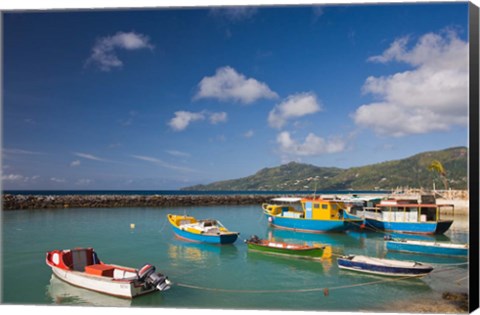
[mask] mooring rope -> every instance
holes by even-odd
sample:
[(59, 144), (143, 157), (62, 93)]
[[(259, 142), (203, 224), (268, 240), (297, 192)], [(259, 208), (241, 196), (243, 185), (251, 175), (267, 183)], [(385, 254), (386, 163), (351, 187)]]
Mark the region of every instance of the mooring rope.
[(160, 227), (159, 233), (162, 233), (165, 227), (168, 220), (168, 218), (166, 219), (165, 220), (161, 228)]
[(381, 283), (392, 282), (403, 280), (411, 278), (416, 278), (419, 276), (405, 276), (392, 279), (385, 279), (361, 283), (340, 286), (334, 287), (310, 288), (298, 289), (268, 289), (262, 290), (240, 289), (230, 289), (216, 288), (206, 287), (183, 283), (175, 283), (175, 285), (182, 287), (193, 289), (208, 291), (220, 292), (227, 293), (245, 293), (249, 294), (272, 293), (298, 293), (315, 292), (322, 291), (324, 295), (328, 295), (328, 292), (332, 290), (346, 289), (348, 288), (364, 286), (372, 285)]
[[(261, 294), (270, 293), (300, 293), (317, 292), (322, 291), (326, 297), (327, 295), (328, 297), (329, 291), (336, 290), (346, 289), (355, 287), (359, 287), (383, 283), (394, 282), (412, 278), (419, 278), (415, 275), (410, 276), (405, 276), (401, 277), (389, 278), (367, 282), (354, 284), (344, 285), (333, 287), (324, 287), (292, 289), (265, 289), (261, 290), (245, 289), (233, 289), (217, 288), (207, 287), (184, 283), (175, 283), (177, 286), (191, 289), (207, 291), (227, 293)], [(434, 270), (430, 273), (437, 273), (444, 272), (457, 269), (455, 268), (448, 268), (446, 269)], [(469, 277), (467, 276), (455, 281), (459, 282)], [(461, 265), (459, 264), (443, 264), (446, 265)]]

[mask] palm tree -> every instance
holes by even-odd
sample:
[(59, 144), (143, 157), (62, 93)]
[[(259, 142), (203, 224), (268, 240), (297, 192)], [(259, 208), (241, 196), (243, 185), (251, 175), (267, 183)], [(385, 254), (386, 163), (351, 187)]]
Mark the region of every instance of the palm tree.
[(433, 160), (428, 168), (431, 171), (436, 171), (440, 176), (442, 180), (445, 187), (445, 190), (448, 190), (448, 183), (446, 175), (446, 171), (441, 162), (437, 160)]

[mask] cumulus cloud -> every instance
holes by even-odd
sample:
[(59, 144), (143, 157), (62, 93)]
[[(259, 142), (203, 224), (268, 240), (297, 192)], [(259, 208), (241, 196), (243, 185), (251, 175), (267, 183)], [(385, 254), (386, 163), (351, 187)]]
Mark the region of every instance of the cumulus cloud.
[(24, 181), (25, 179), (25, 177), (19, 174), (9, 174), (3, 175), (2, 173), (2, 181)]
[(249, 104), (263, 98), (268, 99), (273, 99), (279, 96), (274, 92), (264, 83), (252, 78), (247, 78), (228, 65), (217, 70), (214, 76), (203, 78), (198, 85), (198, 91), (193, 99), (211, 98), (223, 101), (231, 100), (245, 104)]
[(439, 33), (429, 33), (422, 36), (412, 48), (408, 47), (410, 37), (404, 37), (396, 40), (381, 55), (369, 57), (370, 62), (386, 63), (394, 61), (405, 63), (411, 66), (411, 70), (396, 73), (392, 75), (376, 77), (372, 76), (367, 78), (362, 89), (364, 94), (373, 94), (379, 100), (374, 102), (360, 106), (352, 116), (357, 125), (375, 129), (376, 134), (395, 136), (399, 136), (449, 130), (454, 125), (466, 126), (468, 122), (468, 43), (460, 39), (454, 31), (446, 30)]
[(117, 57), (117, 50), (121, 49), (126, 50), (153, 49), (154, 47), (150, 42), (150, 38), (145, 35), (133, 32), (117, 32), (115, 35), (99, 38), (93, 47), (91, 55), (87, 61), (87, 65), (92, 63), (99, 67), (100, 70), (105, 71), (109, 71), (113, 68), (118, 68), (123, 66), (123, 62)]
[(315, 94), (310, 92), (311, 93), (300, 93), (287, 97), (287, 99), (275, 106), (273, 110), (269, 112), (268, 121), (269, 125), (273, 128), (282, 128), (289, 119), (299, 118), (300, 117), (311, 114), (321, 111), (322, 107), (320, 103), (319, 103)]
[(299, 142), (292, 138), (291, 134), (287, 131), (283, 131), (277, 135), (277, 142), (280, 146), (280, 149), (283, 154), (295, 156), (314, 156), (341, 152), (346, 149), (346, 143), (341, 137), (335, 137), (328, 139), (323, 138), (311, 133), (308, 134), (303, 142)]
[(206, 116), (202, 113), (198, 113), (185, 111), (178, 111), (174, 113), (175, 117), (171, 119), (169, 123), (168, 123), (171, 128), (176, 131), (181, 131), (186, 129), (190, 123), (195, 122), (193, 121), (204, 120)]
[(211, 124), (216, 124), (223, 123), (227, 121), (227, 113), (223, 112), (210, 112), (205, 110), (200, 112), (178, 111), (174, 113), (175, 117), (170, 120), (168, 124), (174, 131), (182, 131), (186, 129), (192, 122), (204, 120), (208, 118)]
[(210, 122), (213, 124), (217, 124), (222, 122), (226, 122), (227, 120), (227, 113), (225, 112), (218, 112), (216, 113), (212, 113), (209, 118)]

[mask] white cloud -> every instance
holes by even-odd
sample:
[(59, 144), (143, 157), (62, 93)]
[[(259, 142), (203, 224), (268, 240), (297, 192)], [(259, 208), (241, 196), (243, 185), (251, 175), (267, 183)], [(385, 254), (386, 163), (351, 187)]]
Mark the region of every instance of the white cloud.
[(49, 179), (52, 181), (58, 183), (64, 183), (67, 181), (64, 179), (53, 177)]
[(75, 184), (79, 186), (87, 186), (91, 184), (92, 184), (93, 180), (89, 179), (79, 179)]
[(123, 62), (118, 57), (116, 53), (117, 49), (131, 50), (146, 49), (152, 49), (155, 47), (150, 42), (149, 36), (133, 32), (118, 32), (113, 36), (109, 36), (98, 39), (92, 49), (92, 53), (87, 62), (87, 64), (93, 63), (99, 67), (103, 71), (109, 71), (113, 68), (123, 67)]
[(74, 153), (76, 156), (91, 160), (98, 161), (107, 161), (107, 160), (90, 154), (86, 153)]
[(254, 131), (252, 130), (247, 130), (249, 131), (245, 132), (243, 136), (246, 138), (252, 138), (254, 135)]
[(164, 151), (171, 155), (177, 157), (188, 157), (192, 156), (188, 153), (176, 150), (168, 150)]
[(218, 113), (214, 113), (210, 114), (209, 121), (210, 119), (211, 124), (217, 124), (222, 122), (226, 122), (227, 120), (227, 113), (225, 112), (216, 112)]
[(140, 155), (132, 155), (132, 157), (136, 158), (136, 159), (152, 163), (162, 167), (185, 172), (196, 172), (195, 170), (185, 167), (174, 165), (167, 163), (160, 159), (153, 157), (146, 156)]
[(24, 181), (25, 179), (25, 177), (19, 174), (10, 174), (6, 175), (2, 175), (2, 181), (13, 181), (11, 182), (20, 181)]
[(168, 124), (174, 131), (182, 131), (186, 129), (192, 122), (206, 120), (207, 116), (211, 124), (215, 124), (222, 123), (226, 122), (228, 117), (227, 113), (223, 112), (210, 112), (205, 110), (200, 112), (178, 111), (174, 113), (175, 117), (170, 120)]
[(212, 98), (222, 101), (232, 100), (240, 102), (244, 104), (249, 104), (263, 98), (270, 99), (278, 98), (278, 95), (270, 89), (267, 85), (252, 78), (247, 78), (229, 66), (227, 66), (217, 69), (217, 70), (214, 76), (203, 78), (198, 85), (198, 92), (193, 99)]
[(291, 137), (290, 132), (284, 131), (279, 133), (277, 137), (277, 142), (280, 146), (280, 149), (283, 154), (294, 156), (312, 156), (335, 153), (341, 152), (346, 149), (346, 142), (339, 137), (335, 138), (331, 138), (327, 140), (312, 133), (308, 134), (303, 143), (300, 143)]
[(13, 155), (44, 155), (44, 153), (35, 151), (32, 151), (14, 148), (3, 148), (2, 151), (3, 156), (6, 157)]
[(75, 160), (71, 162), (70, 165), (72, 167), (76, 167), (80, 165), (81, 164), (80, 160)]
[(205, 117), (203, 113), (197, 113), (185, 111), (178, 111), (174, 113), (175, 117), (171, 119), (169, 123), (168, 123), (171, 128), (176, 131), (181, 131), (186, 129), (190, 123), (196, 121), (205, 119)]
[(34, 182), (38, 179), (41, 177), (39, 175), (35, 175), (30, 177), (29, 176), (25, 176), (18, 174), (10, 174), (6, 175), (2, 175), (2, 181), (9, 182)]
[(311, 114), (321, 111), (322, 107), (319, 103), (315, 94), (311, 92), (307, 93), (300, 93), (289, 96), (286, 100), (275, 106), (273, 110), (269, 112), (268, 121), (269, 125), (273, 128), (282, 128), (289, 119), (299, 118), (300, 117)]
[(436, 131), (448, 131), (453, 125), (466, 126), (468, 122), (468, 43), (459, 39), (456, 33), (449, 29), (438, 34), (430, 33), (423, 35), (411, 49), (407, 47), (409, 40), (408, 36), (395, 41), (381, 55), (370, 57), (368, 61), (384, 63), (393, 61), (402, 62), (412, 66), (412, 70), (397, 73), (388, 76), (374, 77), (368, 77), (363, 87), (363, 92), (371, 94), (378, 98), (378, 101), (360, 106), (352, 116), (357, 125), (374, 129), (377, 134), (394, 136), (398, 137), (410, 134), (418, 134)]
[(233, 6), (235, 7), (219, 8), (214, 8), (209, 11), (211, 15), (219, 17), (223, 17), (233, 22), (237, 22), (249, 19), (253, 17), (257, 12), (257, 8), (253, 7), (243, 6)]

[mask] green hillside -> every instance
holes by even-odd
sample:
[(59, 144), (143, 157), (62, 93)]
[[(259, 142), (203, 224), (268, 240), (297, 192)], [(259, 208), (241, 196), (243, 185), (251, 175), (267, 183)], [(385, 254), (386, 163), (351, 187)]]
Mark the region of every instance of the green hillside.
[(216, 182), (204, 185), (199, 185), (183, 188), (183, 190), (315, 190), (342, 190), (346, 189), (361, 190), (371, 190), (375, 189), (388, 190), (398, 187), (431, 188), (434, 181), (437, 189), (443, 189), (443, 184), (438, 173), (428, 169), (433, 160), (441, 161), (445, 169), (449, 187), (453, 189), (466, 189), (468, 168), (467, 164), (468, 150), (465, 146), (436, 151), (425, 152), (404, 159), (384, 162), (361, 167), (355, 167), (346, 169), (327, 167), (320, 167), (312, 165), (293, 162), (272, 168), (265, 168), (250, 176), (242, 178)]

